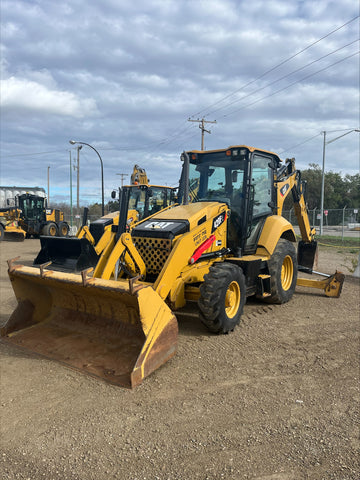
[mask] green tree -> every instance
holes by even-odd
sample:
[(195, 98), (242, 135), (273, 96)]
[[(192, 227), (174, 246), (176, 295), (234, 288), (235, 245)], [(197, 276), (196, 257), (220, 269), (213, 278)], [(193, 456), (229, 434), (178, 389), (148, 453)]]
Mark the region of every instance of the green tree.
[[(101, 217), (102, 215), (102, 205), (98, 203), (95, 203), (88, 206), (89, 210), (88, 214), (95, 217)], [(104, 213), (106, 214), (106, 210)]]
[(115, 212), (119, 210), (119, 201), (115, 200), (117, 201), (110, 200), (105, 207), (105, 209), (109, 212)]
[(336, 173), (331, 171), (325, 173), (324, 203), (324, 207), (327, 209), (341, 209), (346, 205), (345, 200), (345, 188), (346, 188), (344, 180), (339, 173)]
[(359, 173), (352, 176), (346, 175), (344, 180), (345, 182), (345, 203), (347, 207), (356, 208), (360, 208), (360, 175)]
[[(330, 171), (325, 173), (324, 182), (324, 209), (341, 209), (345, 207), (356, 208), (360, 207), (360, 173), (353, 176), (349, 175), (342, 177), (341, 173)], [(306, 199), (309, 210), (320, 209), (321, 203), (322, 168), (317, 164), (310, 163), (309, 168), (301, 171), (301, 179), (306, 181)], [(289, 210), (292, 206), (292, 197), (286, 199), (284, 209)]]
[(301, 179), (307, 181), (306, 190), (306, 199), (309, 209), (312, 210), (315, 208), (320, 208), (321, 200), (321, 186), (322, 172), (320, 166), (314, 163), (310, 163), (309, 168), (301, 171)]

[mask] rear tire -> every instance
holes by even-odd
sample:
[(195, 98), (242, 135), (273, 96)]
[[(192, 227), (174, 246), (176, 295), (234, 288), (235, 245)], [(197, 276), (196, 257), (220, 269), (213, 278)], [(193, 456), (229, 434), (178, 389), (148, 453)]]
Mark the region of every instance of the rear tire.
[(293, 296), (296, 286), (298, 268), (296, 251), (292, 242), (284, 239), (280, 239), (275, 249), (273, 254), (268, 262), (269, 273), (271, 276), (270, 282), (271, 286), (271, 296), (264, 299), (264, 302), (280, 304), (288, 302)]
[(204, 281), (200, 288), (200, 292), (201, 296), (198, 302), (201, 321), (211, 332), (219, 334), (233, 331), (240, 321), (246, 299), (246, 291), (245, 278), (241, 268), (233, 264), (227, 263), (215, 263), (210, 268), (209, 273), (204, 276)]
[(4, 228), (2, 224), (0, 222), (0, 241), (3, 241), (4, 237)]
[(48, 236), (56, 236), (58, 232), (57, 226), (55, 223), (51, 222), (50, 222), (44, 226), (43, 229), (43, 235)]
[(59, 235), (60, 237), (64, 237), (68, 236), (69, 231), (69, 227), (67, 223), (65, 222), (60, 222), (59, 225), (58, 229)]

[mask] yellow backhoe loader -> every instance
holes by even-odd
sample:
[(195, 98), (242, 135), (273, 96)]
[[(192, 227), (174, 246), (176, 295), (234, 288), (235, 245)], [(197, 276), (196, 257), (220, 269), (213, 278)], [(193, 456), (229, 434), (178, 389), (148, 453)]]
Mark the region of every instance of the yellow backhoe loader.
[[(190, 301), (197, 301), (201, 320), (211, 332), (218, 334), (231, 332), (239, 323), (247, 296), (256, 296), (261, 302), (282, 303), (289, 301), (296, 290), (298, 269), (311, 274), (316, 250), (315, 232), (310, 226), (304, 198), (305, 186), (292, 158), (283, 165), (276, 153), (241, 145), (213, 151), (191, 151), (182, 153), (183, 169), (179, 191), (182, 205), (170, 207), (135, 225), (130, 232), (121, 227), (127, 222), (127, 211), (120, 209), (119, 226), (112, 228), (111, 237), (93, 272), (85, 270), (79, 275), (54, 271), (46, 264), (36, 268), (23, 266), (9, 260), (9, 275), (19, 304), (0, 333), (7, 341), (113, 383), (134, 387), (176, 353), (178, 328), (174, 312)], [(327, 296), (339, 297), (344, 277), (337, 271), (320, 282), (306, 279), (306, 286), (321, 287)], [(284, 200), (291, 192), (302, 237), (296, 250), (296, 237), (293, 226), (281, 215)]]
[[(51, 262), (53, 268), (64, 271), (79, 272), (84, 269), (96, 266), (102, 253), (110, 240), (113, 227), (118, 229), (119, 219), (119, 211), (108, 214), (94, 221), (87, 225), (88, 209), (84, 209), (84, 214), (82, 224), (75, 237), (62, 238), (46, 236), (40, 237), (41, 249), (34, 261), (34, 265), (38, 265)], [(119, 194), (119, 200), (124, 209), (124, 213), (127, 217), (126, 222), (121, 227), (123, 232), (131, 230), (136, 223), (175, 203), (176, 197), (176, 189), (171, 187), (151, 185), (137, 182), (135, 176), (132, 185), (121, 187)], [(143, 180), (146, 174), (144, 169), (140, 169)], [(116, 198), (115, 190), (112, 194), (112, 198)], [(136, 170), (139, 175), (139, 167), (135, 166)]]
[(145, 169), (142, 168), (135, 164), (133, 168), (133, 172), (131, 176), (131, 184), (134, 185), (149, 185), (150, 181), (150, 180), (147, 176)]

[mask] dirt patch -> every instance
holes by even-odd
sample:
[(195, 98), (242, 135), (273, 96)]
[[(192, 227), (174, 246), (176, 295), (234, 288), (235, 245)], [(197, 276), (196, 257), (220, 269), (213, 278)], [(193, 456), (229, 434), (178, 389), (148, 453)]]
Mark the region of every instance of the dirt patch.
[[(251, 300), (246, 304), (241, 324), (232, 334), (221, 336), (210, 335), (198, 320), (196, 310), (178, 316), (180, 335), (177, 355), (148, 378), (135, 390), (122, 389), (71, 370), (59, 364), (20, 351), (9, 345), (1, 344), (1, 476), (4, 480), (23, 479), (69, 480), (148, 479), (214, 479), (305, 480), (313, 479), (356, 480), (360, 477), (359, 455), (359, 380), (358, 357), (359, 335), (359, 283), (349, 274), (357, 255), (343, 249), (321, 247), (317, 270), (331, 273), (337, 268), (348, 275), (340, 299), (327, 298), (319, 291), (299, 287), (290, 303), (270, 306)], [(6, 260), (19, 255), (29, 265), (39, 249), (39, 240), (26, 240), (22, 243), (1, 242), (1, 323), (5, 322), (17, 304), (6, 272)]]

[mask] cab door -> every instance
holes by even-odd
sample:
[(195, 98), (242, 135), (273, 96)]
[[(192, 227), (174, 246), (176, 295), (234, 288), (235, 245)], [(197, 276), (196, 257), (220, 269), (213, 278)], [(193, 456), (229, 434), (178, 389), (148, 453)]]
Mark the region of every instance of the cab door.
[(248, 254), (255, 253), (259, 237), (263, 226), (267, 217), (273, 214), (274, 202), (274, 174), (273, 157), (255, 152), (252, 156), (251, 165), (251, 177), (250, 181), (251, 189), (251, 196), (248, 231), (244, 249), (244, 253)]

